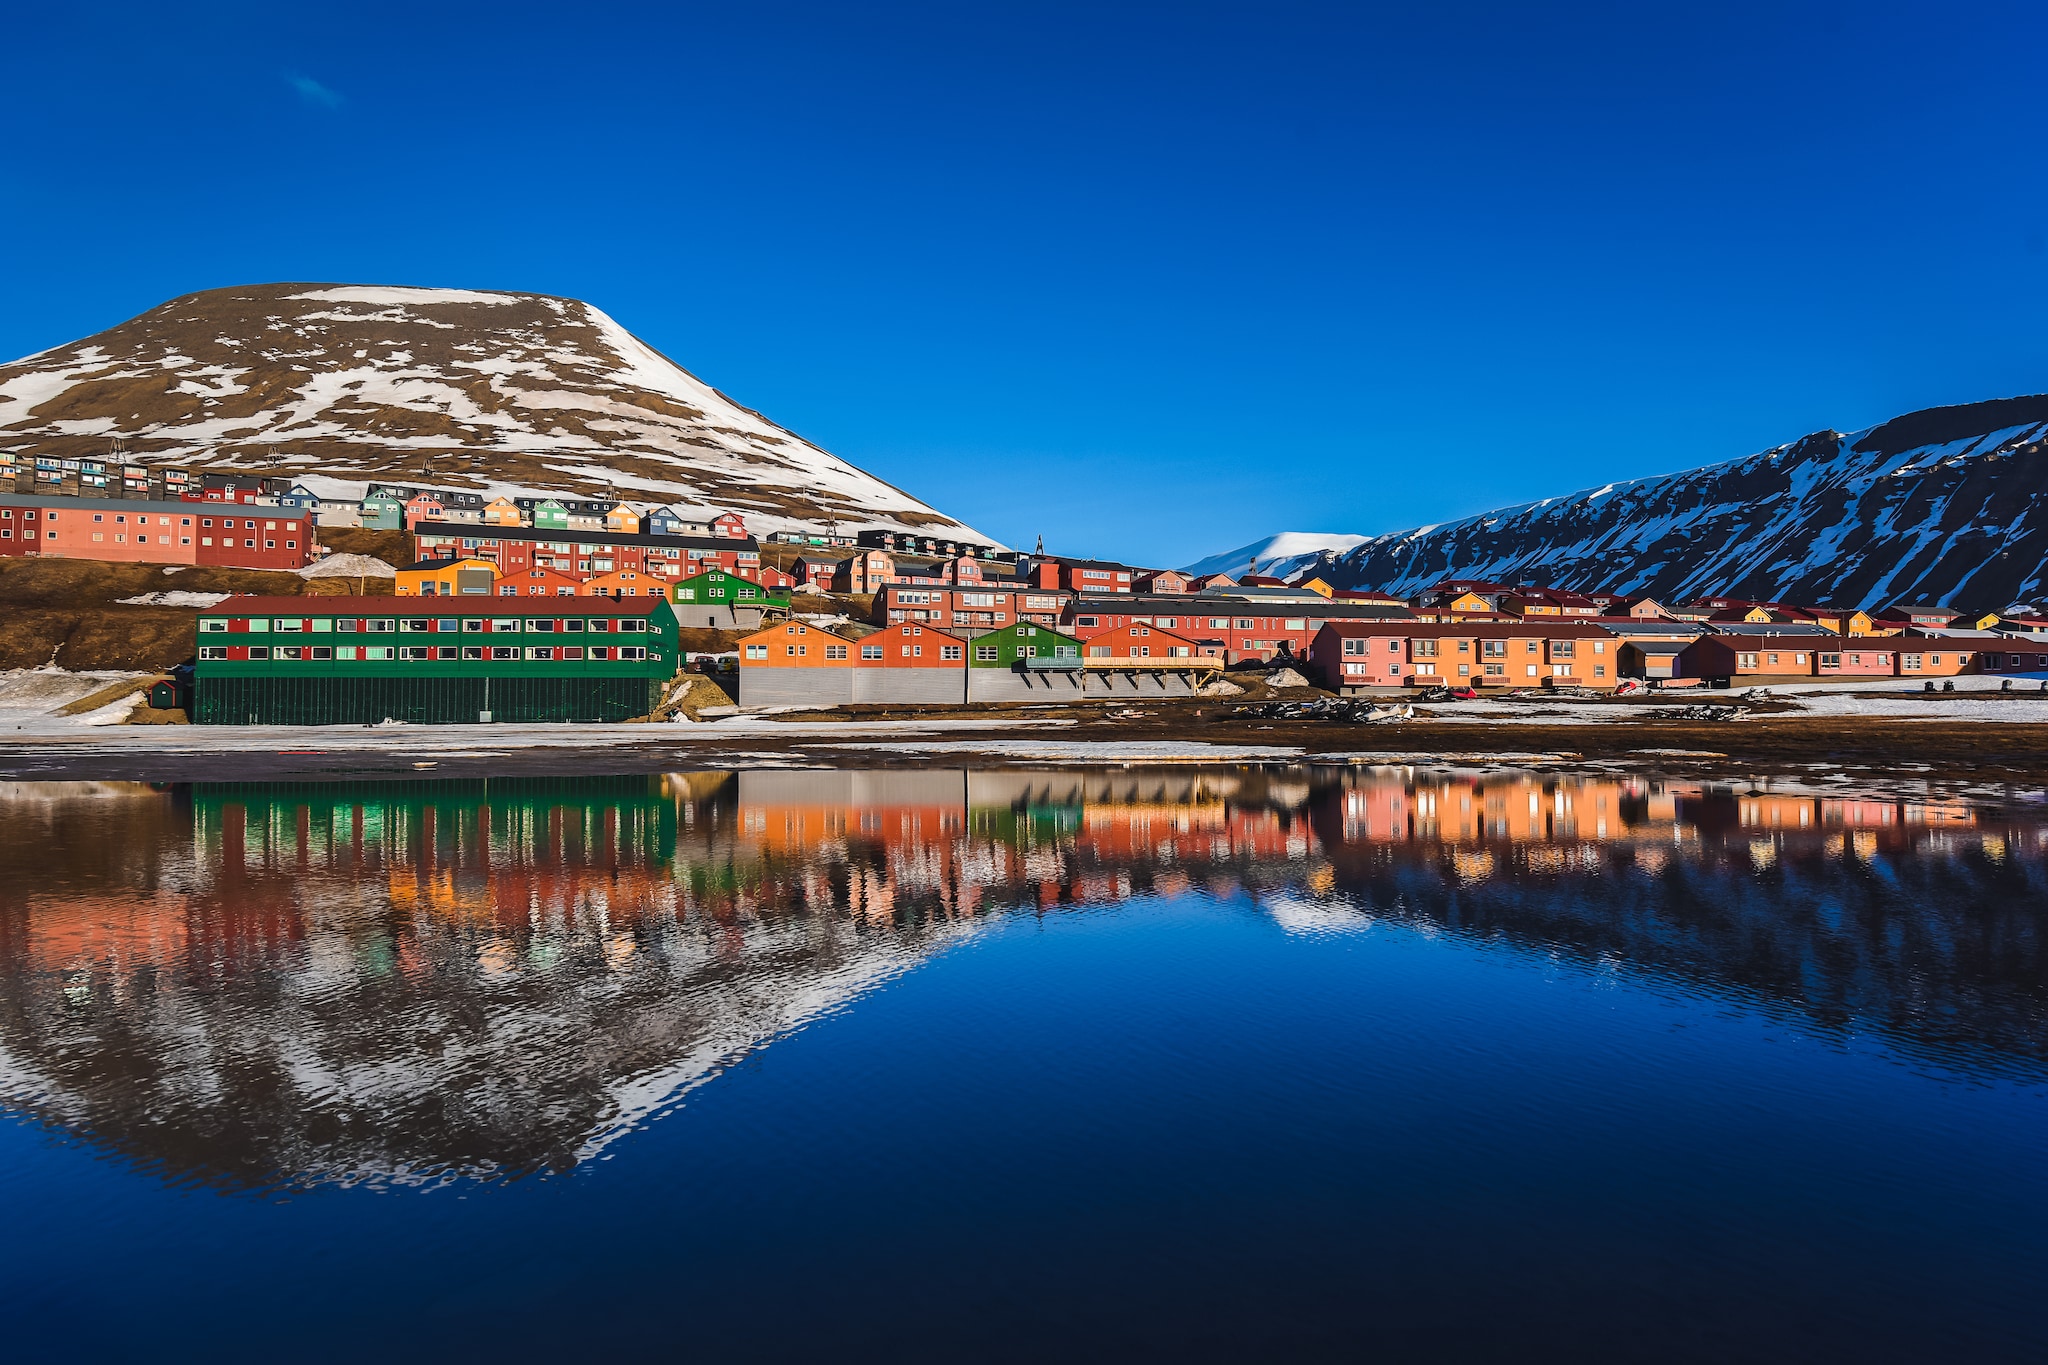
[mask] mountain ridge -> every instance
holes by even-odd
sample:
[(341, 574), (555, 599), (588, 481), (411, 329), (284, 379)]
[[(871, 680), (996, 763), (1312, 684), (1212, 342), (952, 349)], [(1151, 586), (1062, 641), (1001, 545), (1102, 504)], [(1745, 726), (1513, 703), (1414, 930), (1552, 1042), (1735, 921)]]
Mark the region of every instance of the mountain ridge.
[(1811, 602), (1867, 608), (1903, 600), (1959, 600), (1997, 608), (2042, 592), (2048, 548), (2048, 395), (2027, 395), (1918, 410), (1850, 434), (1824, 430), (1746, 457), (1690, 470), (1620, 481), (1431, 525), (1366, 538), (1349, 550), (1294, 562), (1293, 572), (1313, 563), (1333, 586), (1410, 594), (1446, 577), (1532, 582), (1570, 590), (1639, 593), (1668, 601), (1710, 596)]
[(289, 282), (208, 290), (179, 296), (101, 332), (0, 365), (0, 448), (21, 457), (112, 458), (136, 464), (182, 463), (281, 472), (333, 489), (396, 481), (505, 494), (615, 495), (743, 513), (757, 530), (875, 525), (987, 540), (957, 519), (805, 440), (704, 382), (588, 303), (556, 296), (508, 291)]

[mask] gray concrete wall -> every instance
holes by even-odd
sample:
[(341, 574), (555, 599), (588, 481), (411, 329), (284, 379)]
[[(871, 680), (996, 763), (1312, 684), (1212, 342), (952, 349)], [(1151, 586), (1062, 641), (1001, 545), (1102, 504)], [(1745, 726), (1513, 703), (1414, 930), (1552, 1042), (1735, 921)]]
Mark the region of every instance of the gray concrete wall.
[(1084, 698), (1093, 700), (1195, 695), (1210, 675), (1181, 672), (1146, 672), (1115, 670), (1093, 670), (1084, 675)]
[(739, 704), (744, 706), (807, 705), (838, 705), (853, 700), (853, 679), (858, 670), (845, 667), (821, 668), (782, 668), (742, 664), (739, 675)]
[(967, 668), (963, 665), (943, 668), (913, 668), (867, 667), (854, 669), (853, 700), (857, 702), (897, 704), (960, 704), (965, 700)]
[(717, 604), (672, 602), (671, 606), (680, 626), (691, 628), (706, 628), (753, 631), (760, 629), (764, 616), (763, 608)]
[(1042, 670), (1022, 672), (1007, 668), (977, 667), (968, 669), (967, 700), (974, 702), (1051, 702), (1080, 700), (1083, 696), (1080, 671)]

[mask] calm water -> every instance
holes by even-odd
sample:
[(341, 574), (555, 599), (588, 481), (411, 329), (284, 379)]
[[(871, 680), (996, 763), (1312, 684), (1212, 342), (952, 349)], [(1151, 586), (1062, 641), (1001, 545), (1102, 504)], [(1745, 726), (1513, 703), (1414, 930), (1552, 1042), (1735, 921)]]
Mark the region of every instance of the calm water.
[(13, 1359), (587, 1359), (611, 1352), (706, 1360), (1161, 1358), (2039, 1360), (2048, 1355), (2048, 823), (1957, 805), (1825, 800), (1599, 778), (1183, 768), (1126, 772), (751, 772), (595, 781), (152, 787), (78, 784), (0, 787), (0, 1339)]

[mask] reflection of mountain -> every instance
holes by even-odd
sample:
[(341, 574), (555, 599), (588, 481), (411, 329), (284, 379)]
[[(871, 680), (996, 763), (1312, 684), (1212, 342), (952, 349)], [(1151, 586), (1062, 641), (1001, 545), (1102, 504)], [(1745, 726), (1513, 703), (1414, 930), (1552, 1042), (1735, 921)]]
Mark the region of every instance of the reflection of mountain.
[(0, 968), (0, 1099), (175, 1177), (239, 1186), (569, 1168), (751, 1050), (944, 950), (996, 913), (1083, 910), (1137, 896), (1251, 892), (1289, 933), (1336, 933), (1386, 918), (1681, 981), (1836, 1024), (1856, 1023), (1969, 1066), (2048, 1066), (2048, 990), (2041, 830), (1955, 807), (1714, 792), (1617, 778), (1186, 768), (1110, 772), (756, 772), (647, 779), (178, 788), (26, 786), (0, 791)]

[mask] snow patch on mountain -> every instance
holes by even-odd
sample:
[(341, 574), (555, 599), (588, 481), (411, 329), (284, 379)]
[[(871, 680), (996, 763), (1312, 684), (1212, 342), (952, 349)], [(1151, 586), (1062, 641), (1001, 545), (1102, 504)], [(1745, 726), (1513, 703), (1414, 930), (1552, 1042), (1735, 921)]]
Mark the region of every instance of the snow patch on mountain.
[(1257, 573), (1283, 578), (1327, 556), (1336, 557), (1365, 542), (1367, 537), (1356, 535), (1295, 532), (1283, 532), (1236, 549), (1213, 555), (1187, 566), (1182, 572), (1195, 576), (1224, 572), (1236, 578), (1252, 571), (1250, 565), (1257, 563)]
[(1668, 602), (1715, 595), (1872, 608), (1903, 599), (1998, 607), (2042, 593), (2048, 573), (2048, 396), (2030, 396), (1915, 412), (1851, 435), (1825, 431), (1740, 460), (1675, 474), (1624, 481), (1415, 530), (1359, 539), (1322, 572), (1336, 586), (1412, 594), (1444, 578), (1470, 578), (1651, 595)]

